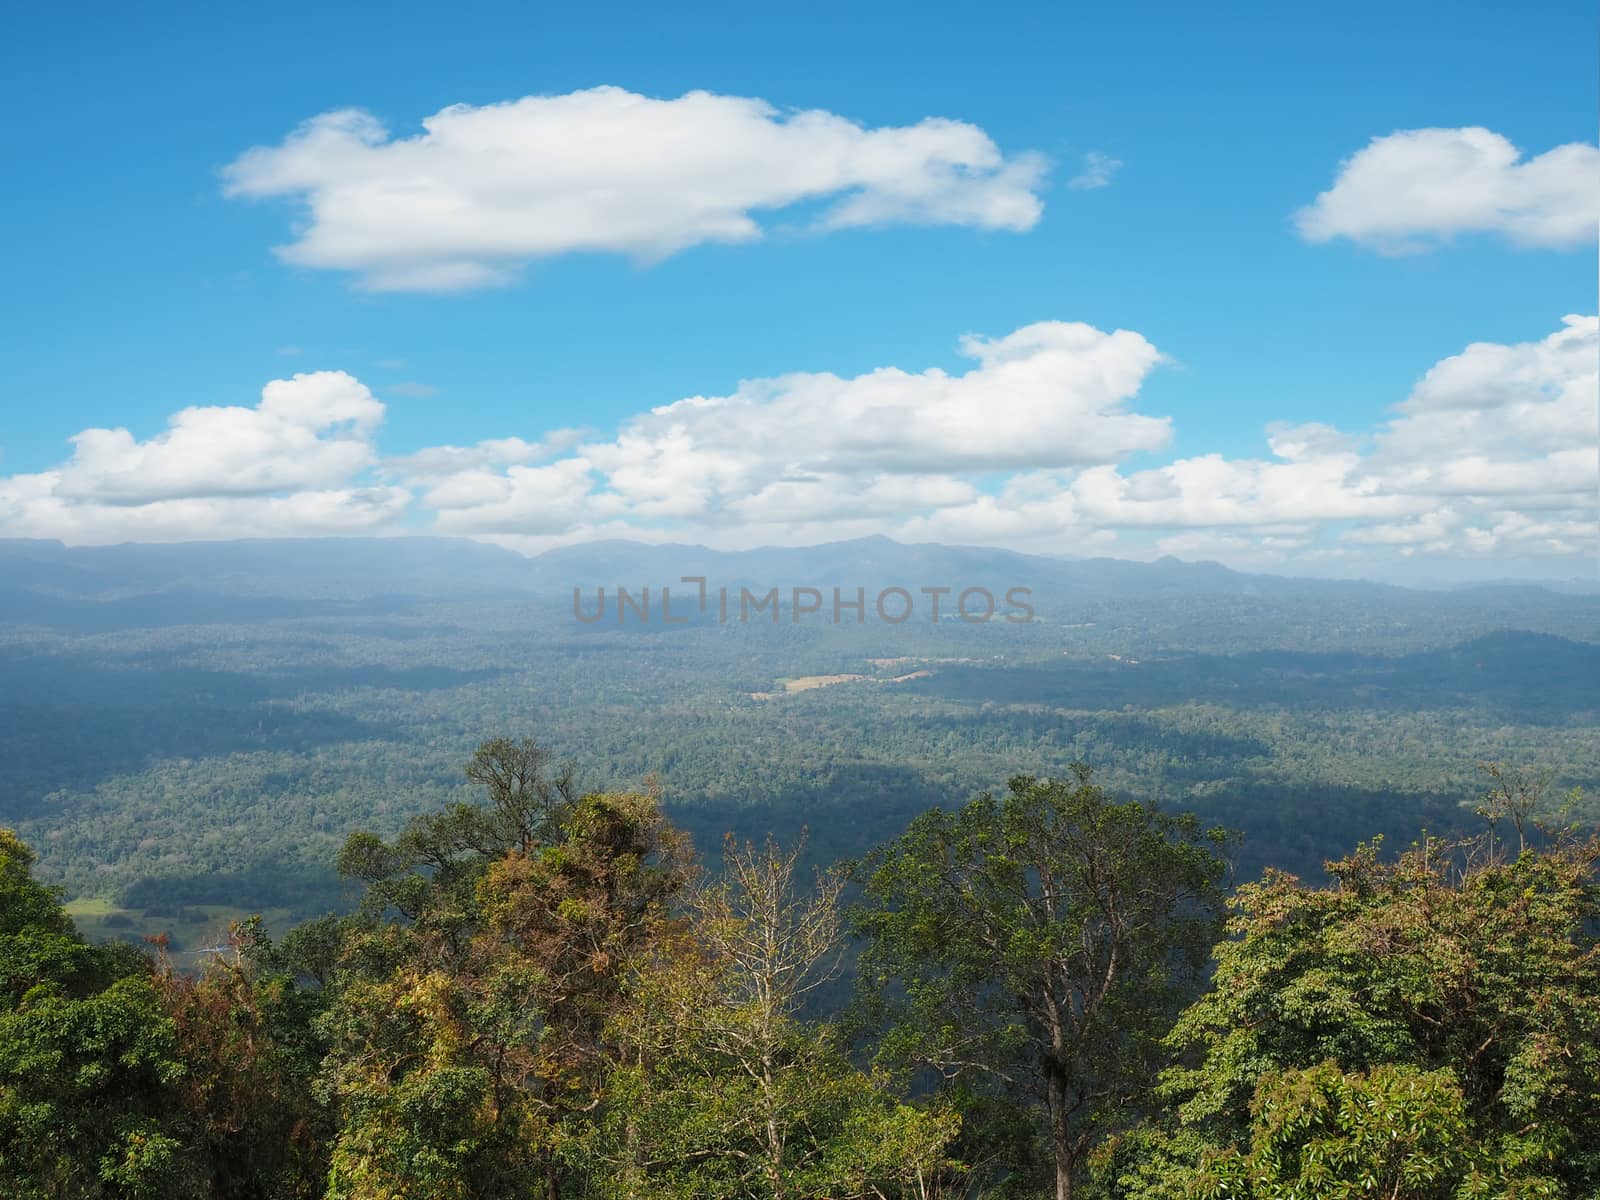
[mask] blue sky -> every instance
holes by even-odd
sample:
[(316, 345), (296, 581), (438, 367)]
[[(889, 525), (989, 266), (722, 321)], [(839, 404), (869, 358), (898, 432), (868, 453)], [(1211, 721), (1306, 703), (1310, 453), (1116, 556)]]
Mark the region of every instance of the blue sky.
[[(1531, 158), (1595, 138), (1595, 12), (1578, 3), (1543, 6), (1536, 20), (1500, 5), (1347, 5), (1315, 14), (1288, 6), (1018, 6), (1000, 15), (936, 4), (773, 8), (616, 6), (596, 14), (523, 5), (326, 6), (10, 6), (0, 38), (9, 185), (0, 196), (8, 238), (0, 481), (0, 533), (84, 541), (366, 530), (297, 494), (361, 491), (372, 532), (425, 529), (489, 537), (521, 549), (615, 533), (739, 543), (801, 541), (872, 531), (1065, 552), (1177, 553), (1281, 570), (1386, 573), (1392, 554), (1421, 574), (1572, 574), (1593, 568), (1592, 507), (1545, 495), (1525, 504), (1456, 479), (1365, 510), (1339, 500), (1275, 507), (1257, 494), (1222, 514), (1201, 503), (1134, 510), (1139, 497), (1210, 486), (1148, 474), (1114, 505), (1079, 477), (1110, 469), (1124, 482), (1181, 461), (1272, 462), (1266, 427), (1332, 425), (1378, 458), (1346, 473), (1351, 496), (1392, 495), (1407, 468), (1378, 442), (1426, 371), (1482, 342), (1508, 353), (1480, 364), (1571, 408), (1585, 342), (1533, 371), (1514, 365), (1595, 305), (1594, 240), (1491, 221), (1417, 229), (1423, 251), (1401, 254), (1359, 230), (1312, 242), (1294, 221), (1366, 145), (1400, 131), (1488, 129)], [(824, 233), (815, 226), (847, 192), (819, 190), (791, 207), (753, 212), (765, 235), (734, 243), (705, 238), (655, 262), (609, 249), (508, 256), (493, 286), (373, 291), (371, 274), (276, 258), (307, 222), (304, 194), (226, 195), (224, 169), (253, 147), (280, 147), (302, 121), (333, 110), (363, 109), (402, 139), (443, 108), (566, 95), (603, 85), (667, 102), (694, 91), (766, 101), (780, 124), (792, 110), (822, 110), (876, 131), (944, 117), (976, 128), (1008, 163), (1036, 154), (1047, 164), (1022, 191), (1041, 205), (1036, 221), (897, 214)], [(699, 485), (667, 477), (629, 493), (626, 474), (681, 465), (660, 421), (646, 422), (660, 452), (630, 460), (612, 439), (653, 408), (793, 373), (968, 372), (962, 335), (1000, 339), (1042, 321), (1135, 332), (1163, 355), (1123, 397), (1085, 401), (1084, 420), (1123, 410), (1166, 421), (1167, 434), (1077, 454), (1065, 426), (1055, 455), (936, 458), (943, 441), (874, 461), (856, 437), (726, 473), (694, 503), (661, 500)], [(311, 372), (347, 372), (384, 407), (314, 436), (356, 437), (368, 456), (363, 469), (304, 481), (268, 470), (247, 490), (189, 470), (144, 492), (128, 478), (159, 475), (164, 459), (140, 450), (190, 406), (254, 406), (268, 381)], [(856, 399), (829, 395), (770, 408), (742, 401), (686, 435), (702, 451), (818, 410), (845, 422)], [(440, 472), (406, 473), (407, 455), (516, 437), (543, 449), (471, 464), (434, 502)], [(94, 428), (127, 430), (134, 447), (115, 487), (91, 480), (67, 439)], [(476, 519), (451, 497), (483, 496), (576, 456), (585, 461)], [(783, 506), (766, 485), (787, 478), (860, 504)], [(1575, 158), (1527, 185), (1569, 192), (1594, 164)], [(659, 178), (618, 181), (644, 209), (661, 200)], [(1092, 157), (1119, 163), (1101, 187), (1074, 187)], [(1511, 465), (1532, 470), (1559, 447), (1546, 438)], [(995, 405), (997, 392), (903, 403)], [(1493, 446), (1453, 450), (1462, 462), (1495, 457)], [(1540, 213), (1572, 198), (1533, 196)], [(1418, 404), (1456, 411), (1461, 395)]]

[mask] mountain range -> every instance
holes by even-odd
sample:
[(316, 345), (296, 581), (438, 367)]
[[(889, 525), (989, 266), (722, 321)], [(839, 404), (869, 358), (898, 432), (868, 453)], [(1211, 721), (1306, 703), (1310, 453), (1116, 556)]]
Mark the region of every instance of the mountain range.
[(809, 546), (724, 551), (698, 546), (611, 540), (556, 548), (532, 558), (468, 539), (417, 537), (274, 539), (73, 547), (46, 540), (0, 539), (0, 623), (79, 629), (140, 627), (400, 609), (427, 601), (569, 594), (572, 589), (682, 587), (683, 577), (704, 577), (709, 587), (864, 589), (940, 587), (1028, 588), (1037, 595), (1099, 601), (1128, 597), (1223, 596), (1365, 598), (1404, 604), (1519, 597), (1543, 603), (1587, 605), (1600, 585), (1568, 580), (1554, 585), (1490, 585), (1428, 593), (1381, 583), (1243, 573), (1213, 562), (1192, 562), (1166, 557), (1148, 563), (1107, 558), (1067, 559), (982, 547), (901, 543), (881, 536)]

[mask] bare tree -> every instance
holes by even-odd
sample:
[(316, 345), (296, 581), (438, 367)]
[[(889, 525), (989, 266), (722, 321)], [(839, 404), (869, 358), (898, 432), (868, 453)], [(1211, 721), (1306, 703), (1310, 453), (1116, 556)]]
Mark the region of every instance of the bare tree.
[(1528, 829), (1539, 827), (1537, 815), (1553, 777), (1551, 770), (1512, 767), (1498, 762), (1479, 762), (1478, 769), (1488, 780), (1488, 787), (1473, 810), (1489, 823), (1489, 848), (1492, 856), (1497, 827), (1500, 820), (1509, 820), (1516, 831), (1519, 855), (1526, 849)]
[(840, 898), (843, 881), (838, 874), (823, 874), (805, 894), (797, 891), (795, 878), (804, 840), (785, 853), (770, 837), (760, 848), (728, 838), (724, 847), (724, 870), (721, 879), (699, 891), (695, 906), (706, 947), (723, 972), (724, 1004), (706, 1014), (713, 1020), (709, 1041), (756, 1081), (762, 1111), (758, 1114), (765, 1153), (764, 1173), (773, 1196), (785, 1196), (784, 1167), (789, 1130), (783, 1093), (784, 1049), (793, 1036), (793, 1021), (807, 994), (838, 976), (842, 952)]

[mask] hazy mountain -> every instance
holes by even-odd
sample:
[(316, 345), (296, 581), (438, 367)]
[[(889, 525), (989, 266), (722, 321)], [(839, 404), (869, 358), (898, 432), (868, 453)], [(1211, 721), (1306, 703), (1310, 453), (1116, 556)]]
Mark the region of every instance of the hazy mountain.
[(530, 584), (529, 560), (513, 552), (465, 539), (408, 537), (275, 539), (72, 547), (45, 540), (0, 539), (0, 622), (82, 629), (203, 623), (336, 613), (356, 607), (379, 612), (406, 600), (526, 591)]
[(445, 589), (462, 578), (514, 587), (526, 582), (527, 560), (511, 551), (467, 539), (420, 537), (255, 539), (69, 547), (55, 541), (15, 539), (0, 540), (0, 569), (8, 585), (56, 586), (73, 594), (108, 594), (200, 588), (217, 591), (259, 591), (264, 585), (283, 594), (369, 594), (373, 591)]
[(1361, 581), (1337, 581), (1242, 573), (1212, 562), (1065, 559), (984, 547), (900, 543), (881, 536), (809, 546), (720, 551), (701, 546), (602, 541), (555, 549), (531, 559), (494, 546), (463, 539), (420, 537), (253, 540), (77, 547), (41, 540), (0, 540), (0, 622), (85, 630), (394, 611), (430, 601), (568, 594), (573, 589), (684, 589), (683, 576), (704, 576), (708, 587), (866, 589), (870, 595), (884, 588), (987, 587), (998, 596), (1011, 587), (1026, 587), (1047, 604), (1207, 596), (1380, 601), (1403, 608), (1438, 604), (1475, 606), (1486, 613), (1593, 604), (1593, 598), (1571, 589), (1566, 595), (1527, 584), (1428, 593)]
[(1306, 582), (1237, 573), (1216, 563), (1187, 563), (1168, 557), (1149, 563), (1107, 559), (1064, 559), (982, 547), (901, 543), (879, 536), (804, 547), (768, 547), (739, 551), (717, 551), (698, 546), (609, 541), (552, 550), (532, 560), (539, 584), (566, 587), (674, 585), (684, 576), (705, 576), (710, 587), (725, 585), (875, 589), (898, 586), (914, 592), (923, 587), (1022, 586), (1103, 596), (1128, 591), (1149, 594), (1170, 591), (1233, 593), (1291, 590)]

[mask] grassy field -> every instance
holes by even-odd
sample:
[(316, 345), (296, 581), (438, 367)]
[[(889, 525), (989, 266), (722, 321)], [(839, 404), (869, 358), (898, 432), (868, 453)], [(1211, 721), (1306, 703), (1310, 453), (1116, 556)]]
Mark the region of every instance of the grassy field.
[(190, 905), (173, 914), (154, 917), (144, 911), (124, 908), (109, 898), (81, 896), (66, 901), (64, 908), (83, 935), (92, 942), (104, 940), (123, 940), (141, 944), (148, 938), (163, 934), (169, 938), (169, 955), (179, 967), (189, 967), (201, 961), (209, 950), (224, 943), (231, 923), (244, 920), (253, 915), (260, 915), (269, 929), (282, 930), (292, 924), (288, 908), (248, 909), (222, 905)]

